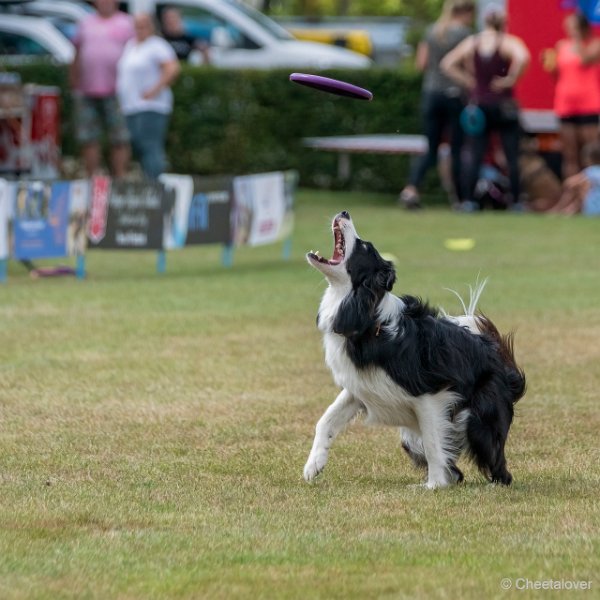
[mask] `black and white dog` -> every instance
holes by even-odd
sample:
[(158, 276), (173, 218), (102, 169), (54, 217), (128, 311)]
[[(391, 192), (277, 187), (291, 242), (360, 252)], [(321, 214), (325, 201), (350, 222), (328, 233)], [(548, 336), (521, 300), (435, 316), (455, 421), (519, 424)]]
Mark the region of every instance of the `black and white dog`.
[(320, 304), (317, 323), (323, 334), (326, 361), (342, 391), (317, 423), (314, 443), (304, 470), (304, 478), (310, 482), (324, 469), (333, 440), (356, 415), (364, 412), (367, 422), (401, 428), (403, 447), (417, 466), (427, 468), (427, 488), (436, 488), (462, 481), (463, 475), (455, 464), (462, 452), (468, 453), (489, 481), (510, 485), (512, 477), (506, 466), (504, 447), (513, 417), (513, 406), (525, 393), (525, 376), (515, 363), (511, 336), (501, 336), (492, 322), (481, 314), (475, 314), (475, 305), (482, 289), (476, 290), (465, 316), (451, 317), (432, 308), (418, 298), (406, 295), (398, 297), (390, 293), (396, 277), (392, 263), (383, 259), (371, 243), (359, 238), (349, 214), (343, 211), (333, 219), (334, 253), (329, 261), (313, 251), (307, 254), (308, 262), (324, 274), (329, 284)]

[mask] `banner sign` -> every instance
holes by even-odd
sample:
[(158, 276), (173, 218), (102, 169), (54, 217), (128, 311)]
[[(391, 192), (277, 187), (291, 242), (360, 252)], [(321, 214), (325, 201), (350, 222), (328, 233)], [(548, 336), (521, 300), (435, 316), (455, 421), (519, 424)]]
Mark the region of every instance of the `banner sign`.
[(286, 192), (285, 174), (280, 172), (235, 177), (233, 186), (235, 198), (235, 206), (233, 218), (234, 241), (236, 245), (249, 245), (254, 246), (272, 243), (283, 238), (285, 233), (286, 214), (288, 210)]
[(18, 259), (30, 259), (64, 257), (77, 252), (82, 253), (85, 249), (84, 233), (87, 210), (88, 194), (86, 182), (58, 181), (54, 182), (36, 181), (17, 182), (14, 203), (14, 219), (13, 223), (14, 245), (13, 256)]
[(214, 243), (229, 244), (231, 240), (232, 181), (232, 177), (193, 177), (193, 193), (189, 205), (186, 245), (210, 244)]
[(194, 190), (194, 182), (193, 177), (188, 175), (166, 174), (161, 174), (158, 179), (164, 186), (166, 190), (174, 195), (174, 202), (171, 210), (165, 215), (163, 248), (168, 249), (180, 248), (185, 245), (188, 229), (188, 220), (191, 202)]
[(110, 194), (110, 178), (103, 176), (92, 178), (91, 185), (91, 197), (90, 218), (88, 224), (88, 237), (93, 244), (97, 244), (104, 238), (106, 231), (109, 198)]
[(87, 247), (107, 249), (143, 249), (158, 250), (178, 248), (188, 245), (211, 244), (261, 245), (275, 242), (290, 236), (293, 228), (293, 200), (298, 177), (295, 170), (243, 176), (198, 177), (185, 175), (165, 174), (157, 181), (132, 181), (112, 180), (108, 177), (95, 177), (90, 180), (62, 181), (7, 181), (0, 178), (0, 260), (10, 256), (19, 259), (57, 258), (84, 254)]
[(9, 185), (7, 181), (3, 179), (0, 179), (0, 260), (8, 258), (9, 249), (8, 238), (8, 228), (9, 206)]
[(159, 182), (146, 181), (142, 182), (110, 180), (106, 178), (94, 178), (92, 185), (92, 198), (90, 223), (88, 231), (91, 246), (104, 249), (154, 249), (158, 250), (163, 248), (163, 219), (169, 203), (173, 200), (174, 194), (168, 194)]
[(90, 196), (90, 184), (88, 180), (75, 180), (70, 182), (70, 194), (69, 217), (67, 232), (67, 256), (83, 255), (85, 253), (87, 246), (86, 226), (88, 221)]

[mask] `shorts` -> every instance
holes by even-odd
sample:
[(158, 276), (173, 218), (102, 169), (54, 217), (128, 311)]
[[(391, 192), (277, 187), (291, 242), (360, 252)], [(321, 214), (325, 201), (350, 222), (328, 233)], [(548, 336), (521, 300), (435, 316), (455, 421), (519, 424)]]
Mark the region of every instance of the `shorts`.
[(125, 119), (120, 110), (116, 96), (99, 98), (83, 96), (75, 96), (76, 132), (77, 141), (82, 144), (100, 142), (106, 132), (111, 145), (127, 144), (131, 140)]
[(583, 114), (579, 115), (575, 115), (563, 116), (559, 118), (561, 123), (576, 125), (580, 126), (585, 125), (598, 125), (600, 120), (600, 119), (598, 114)]

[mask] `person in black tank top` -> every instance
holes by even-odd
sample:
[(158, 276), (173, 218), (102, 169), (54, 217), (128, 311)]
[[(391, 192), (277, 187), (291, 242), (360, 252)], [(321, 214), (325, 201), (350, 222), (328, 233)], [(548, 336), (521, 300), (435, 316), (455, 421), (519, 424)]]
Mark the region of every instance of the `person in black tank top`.
[(467, 172), (467, 196), (463, 205), (465, 209), (482, 208), (476, 204), (475, 190), (491, 135), (496, 134), (500, 138), (508, 169), (511, 195), (510, 203), (517, 206), (520, 201), (520, 177), (518, 164), (520, 131), (518, 106), (513, 96), (514, 86), (523, 74), (530, 60), (529, 52), (520, 38), (505, 33), (506, 15), (502, 8), (492, 4), (484, 13), (484, 30), (479, 34), (470, 37), (444, 58), (440, 67), (447, 75), (470, 90), (470, 103), (479, 107), (485, 118), (481, 131), (471, 134), (472, 157)]

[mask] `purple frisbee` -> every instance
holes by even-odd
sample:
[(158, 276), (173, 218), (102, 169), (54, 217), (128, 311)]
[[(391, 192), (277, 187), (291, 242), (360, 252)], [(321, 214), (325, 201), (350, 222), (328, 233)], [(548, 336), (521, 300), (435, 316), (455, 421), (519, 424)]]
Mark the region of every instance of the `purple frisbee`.
[(299, 73), (292, 73), (289, 78), (292, 82), (317, 89), (321, 91), (362, 100), (372, 101), (373, 94), (368, 90), (343, 81), (316, 75)]

